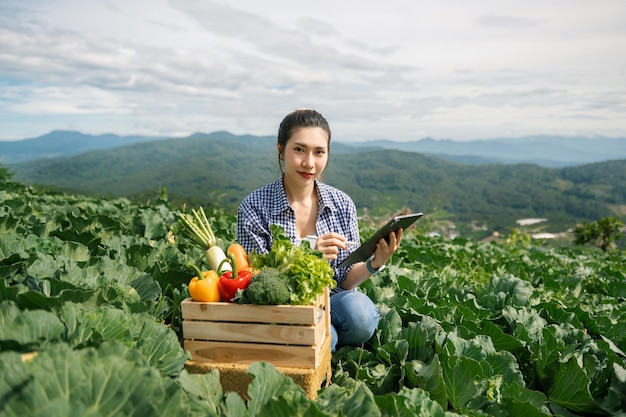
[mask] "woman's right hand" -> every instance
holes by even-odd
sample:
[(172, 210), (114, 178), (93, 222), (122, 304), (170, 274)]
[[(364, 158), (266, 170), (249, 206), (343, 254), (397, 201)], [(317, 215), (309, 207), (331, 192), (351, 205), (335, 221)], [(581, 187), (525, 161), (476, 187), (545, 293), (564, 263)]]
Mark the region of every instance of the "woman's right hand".
[(330, 260), (336, 260), (340, 249), (344, 249), (344, 250), (348, 248), (347, 242), (347, 238), (337, 233), (332, 232), (318, 236), (315, 247), (316, 250), (322, 253), (324, 258)]

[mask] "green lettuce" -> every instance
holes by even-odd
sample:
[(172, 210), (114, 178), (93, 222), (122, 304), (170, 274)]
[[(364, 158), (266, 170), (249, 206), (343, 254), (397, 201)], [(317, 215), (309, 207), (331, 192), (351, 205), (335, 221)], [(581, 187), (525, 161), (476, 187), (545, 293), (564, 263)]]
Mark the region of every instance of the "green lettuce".
[(286, 235), (283, 227), (276, 225), (270, 225), (273, 238), (273, 244), (271, 250), (266, 254), (250, 253), (251, 265), (258, 270), (267, 267), (272, 267), (289, 276), (293, 291), (291, 295), (290, 304), (295, 305), (305, 305), (313, 303), (318, 296), (323, 293), (324, 289), (335, 284), (334, 271), (327, 260), (323, 258), (320, 252), (314, 251), (306, 242), (299, 246), (293, 244)]

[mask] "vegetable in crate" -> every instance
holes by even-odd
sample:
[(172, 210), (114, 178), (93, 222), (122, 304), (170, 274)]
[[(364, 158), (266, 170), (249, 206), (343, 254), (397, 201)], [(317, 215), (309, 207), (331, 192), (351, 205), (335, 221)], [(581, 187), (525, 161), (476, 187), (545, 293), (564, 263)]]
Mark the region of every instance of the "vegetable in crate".
[(258, 274), (253, 277), (245, 293), (246, 300), (251, 304), (266, 305), (274, 305), (289, 304), (291, 294), (291, 290), (289, 284), (289, 277), (281, 273), (275, 268), (268, 267), (260, 270)]
[(240, 269), (235, 254), (231, 253), (224, 262), (228, 263), (229, 260), (231, 265), (231, 270), (222, 271), (222, 267), (220, 264), (219, 271), (221, 274), (219, 281), (219, 289), (222, 301), (232, 302), (239, 290), (245, 290), (249, 285), (251, 280), (252, 274), (247, 268), (247, 260), (244, 264), (244, 269)]
[(193, 278), (192, 278), (188, 286), (189, 294), (194, 301), (209, 302), (219, 302), (221, 298), (219, 288), (219, 279), (216, 272), (212, 270), (206, 271), (202, 271), (194, 264), (187, 264), (187, 267), (195, 271), (198, 274)]
[(272, 267), (285, 274), (290, 278), (290, 286), (292, 290), (289, 304), (296, 305), (305, 305), (313, 303), (319, 295), (323, 293), (325, 288), (336, 285), (334, 278), (334, 271), (326, 259), (322, 257), (321, 253), (313, 250), (307, 245), (295, 246), (285, 234), (284, 228), (278, 225), (272, 224), (270, 228), (273, 238), (273, 244), (271, 249), (267, 254), (249, 253), (250, 265), (257, 270), (268, 267)]
[(226, 252), (228, 257), (234, 257), (234, 261), (235, 261), (237, 265), (239, 270), (245, 270), (250, 271), (251, 274), (254, 275), (256, 271), (250, 267), (248, 257), (246, 252), (242, 245), (238, 243), (234, 243), (229, 245)]
[[(210, 224), (202, 207), (197, 210), (192, 210), (192, 214), (184, 213), (180, 213), (179, 218), (180, 230), (198, 246), (206, 251), (205, 255), (211, 270), (218, 271), (220, 266), (226, 258), (226, 254), (217, 244), (215, 236)], [(229, 270), (231, 264), (227, 263), (222, 267)]]
[(215, 270), (219, 275), (225, 271), (232, 271), (232, 267), (228, 260), (227, 256), (221, 247), (216, 245), (209, 248), (206, 252), (206, 258), (212, 270)]

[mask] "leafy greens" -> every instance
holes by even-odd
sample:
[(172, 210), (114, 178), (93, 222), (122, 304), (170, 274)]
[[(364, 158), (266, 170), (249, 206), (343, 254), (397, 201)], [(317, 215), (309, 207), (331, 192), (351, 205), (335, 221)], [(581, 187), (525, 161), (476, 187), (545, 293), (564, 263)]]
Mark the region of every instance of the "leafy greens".
[(272, 224), (270, 228), (273, 239), (272, 247), (267, 254), (253, 253), (249, 255), (251, 259), (251, 265), (258, 270), (267, 267), (275, 268), (280, 272), (289, 276), (292, 289), (290, 304), (297, 305), (305, 305), (313, 303), (318, 296), (323, 293), (324, 289), (335, 284), (334, 277), (334, 271), (326, 259), (321, 257), (320, 253), (313, 250), (308, 244), (294, 245), (286, 235), (283, 227)]

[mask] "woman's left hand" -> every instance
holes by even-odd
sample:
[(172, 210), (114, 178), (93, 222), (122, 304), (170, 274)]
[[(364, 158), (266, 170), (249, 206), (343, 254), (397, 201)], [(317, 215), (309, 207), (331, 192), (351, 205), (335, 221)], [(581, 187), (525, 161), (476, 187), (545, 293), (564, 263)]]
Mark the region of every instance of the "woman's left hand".
[(402, 229), (399, 229), (395, 232), (391, 232), (388, 237), (389, 238), (389, 242), (384, 238), (380, 239), (377, 244), (374, 256), (370, 262), (370, 264), (374, 269), (378, 269), (384, 265), (388, 262), (395, 251), (399, 248), (402, 237)]

